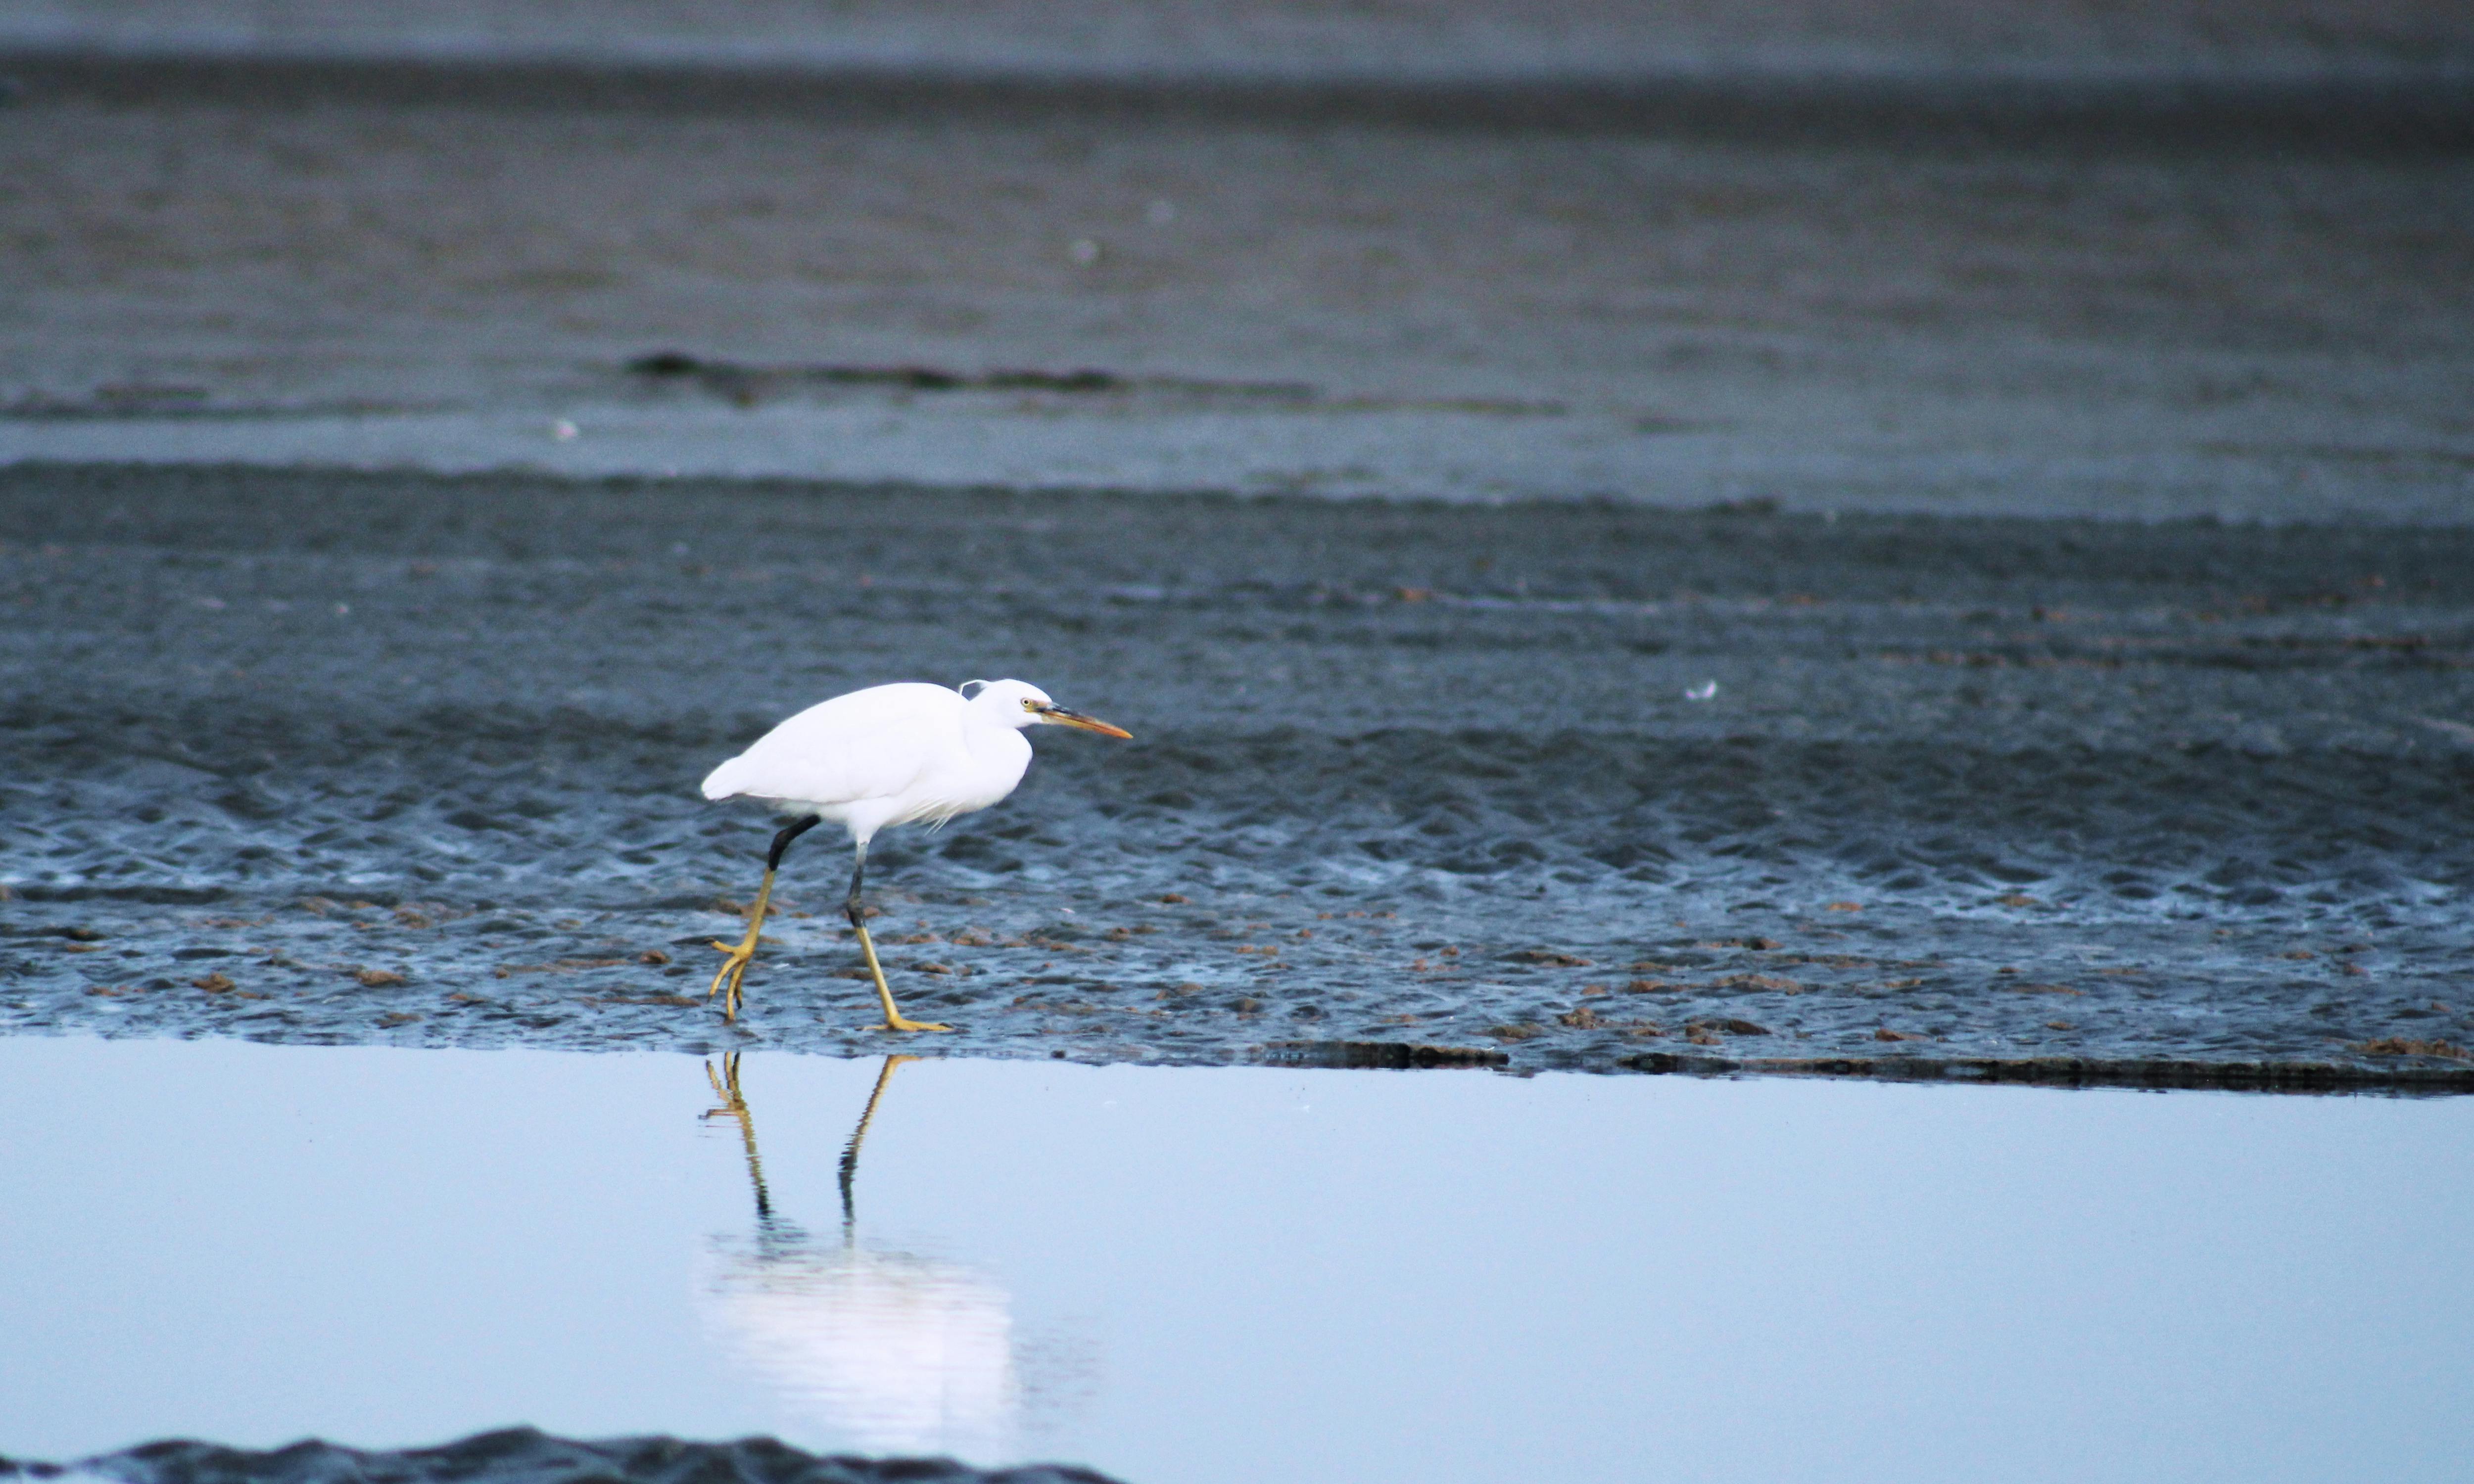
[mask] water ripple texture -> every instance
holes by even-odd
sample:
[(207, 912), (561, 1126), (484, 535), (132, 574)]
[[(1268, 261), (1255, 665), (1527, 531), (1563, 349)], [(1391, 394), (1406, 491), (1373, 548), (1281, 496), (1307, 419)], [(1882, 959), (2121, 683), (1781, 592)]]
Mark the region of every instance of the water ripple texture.
[(1016, 674), (1136, 731), (1133, 745), (1051, 735), (1015, 798), (937, 834), (898, 831), (873, 856), (879, 938), (911, 1003), (964, 1028), (935, 1050), (1211, 1063), (1370, 1045), (1445, 1047), (1532, 1067), (2027, 1059), (2334, 1065), (2428, 1074), (2467, 1067), (2474, 779), (2474, 535), (2462, 528), (1806, 516), (1757, 506), (1675, 514), (1602, 502), (1467, 506), (815, 486), (22, 466), (0, 474), (0, 1023), (15, 1028), (430, 1043), (873, 1046), (862, 971), (837, 911), (843, 857), (814, 835), (792, 854), (740, 1027), (724, 1027), (701, 992), (759, 869), (768, 820), (696, 798), (701, 773), (795, 707), (867, 682)]

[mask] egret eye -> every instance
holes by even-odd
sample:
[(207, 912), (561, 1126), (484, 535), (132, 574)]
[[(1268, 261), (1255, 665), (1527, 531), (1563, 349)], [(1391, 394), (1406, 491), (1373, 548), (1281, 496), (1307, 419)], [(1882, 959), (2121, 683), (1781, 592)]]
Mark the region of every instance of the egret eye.
[(1028, 711), (1037, 712), (1040, 705), (1032, 699), (1025, 698), (1021, 704), (1023, 708)]

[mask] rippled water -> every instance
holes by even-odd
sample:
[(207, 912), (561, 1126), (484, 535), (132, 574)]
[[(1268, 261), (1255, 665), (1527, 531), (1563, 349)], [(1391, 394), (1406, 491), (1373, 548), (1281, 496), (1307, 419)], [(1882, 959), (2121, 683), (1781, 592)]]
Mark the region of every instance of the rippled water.
[[(699, 996), (733, 900), (751, 894), (768, 823), (697, 799), (694, 780), (779, 716), (828, 693), (893, 678), (1017, 674), (1136, 731), (1135, 744), (1051, 736), (1018, 796), (936, 836), (892, 835), (874, 856), (882, 936), (907, 999), (966, 1028), (945, 1046), (1225, 1061), (1288, 1041), (1497, 1045), (1523, 1064), (1610, 1067), (1645, 1054), (2267, 1059), (2445, 1068), (2466, 1037), (2474, 741), (2474, 550), (2460, 529), (1823, 518), (1573, 505), (1467, 509), (1199, 499), (30, 468), (6, 475), (9, 714), (0, 1023), (327, 1040), (701, 1045), (723, 1034)], [(814, 835), (792, 855), (744, 1034), (770, 1043), (837, 1047), (865, 1037), (865, 995), (838, 916), (842, 854)]]

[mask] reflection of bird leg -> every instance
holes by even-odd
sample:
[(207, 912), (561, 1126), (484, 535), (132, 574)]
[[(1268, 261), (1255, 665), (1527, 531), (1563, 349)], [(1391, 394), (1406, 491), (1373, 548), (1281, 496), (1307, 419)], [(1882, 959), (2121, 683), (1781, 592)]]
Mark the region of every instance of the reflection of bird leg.
[(708, 1079), (723, 1105), (708, 1111), (701, 1115), (704, 1120), (728, 1114), (739, 1123), (754, 1193), (760, 1226), (768, 1224), (771, 1216), (768, 1192), (764, 1178), (751, 1113), (741, 1093), (740, 1084), (740, 1053), (732, 1052), (724, 1057), (721, 1075), (716, 1076), (711, 1060), (705, 1064)]
[(885, 1018), (885, 1029), (896, 1031), (947, 1031), (952, 1028), (945, 1024), (911, 1021), (901, 1016), (890, 993), (865, 923), (865, 912), (861, 895), (866, 856), (866, 843), (857, 845), (857, 858), (846, 903), (846, 914), (853, 926), (873, 978)]
[(732, 1052), (724, 1055), (722, 1074), (716, 1075), (713, 1063), (709, 1060), (704, 1064), (709, 1083), (717, 1097), (723, 1099), (723, 1105), (708, 1111), (700, 1116), (709, 1118), (728, 1113), (744, 1121), (748, 1113), (740, 1091), (739, 1070), (740, 1053)]
[(769, 849), (765, 872), (757, 897), (749, 911), (748, 930), (743, 942), (735, 947), (715, 940), (711, 946), (727, 955), (708, 991), (708, 998), (727, 987), (725, 1001), (726, 1019), (734, 1020), (741, 998), (741, 981), (760, 943), (762, 925), (769, 911), (769, 898), (777, 869), (791, 841), (822, 821), (813, 813), (793, 822), (777, 832)]
[(842, 1202), (846, 1242), (850, 1237), (854, 1222), (854, 1185), (860, 1151), (879, 1103), (896, 1067), (919, 1058), (907, 1055), (889, 1055), (885, 1060), (861, 1117), (843, 1150), (839, 1164), (839, 1186)]

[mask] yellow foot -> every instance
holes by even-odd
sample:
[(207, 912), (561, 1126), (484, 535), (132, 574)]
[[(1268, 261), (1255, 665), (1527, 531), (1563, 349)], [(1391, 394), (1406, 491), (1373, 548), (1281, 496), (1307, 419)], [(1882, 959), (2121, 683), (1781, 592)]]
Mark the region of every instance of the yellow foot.
[(948, 1024), (914, 1021), (898, 1015), (889, 1016), (883, 1029), (903, 1032), (950, 1032), (953, 1028)]
[(708, 998), (726, 989), (725, 1004), (726, 1019), (735, 1020), (737, 1009), (741, 997), (741, 983), (745, 972), (754, 956), (753, 945), (731, 945), (713, 940), (710, 945), (726, 956), (708, 991)]

